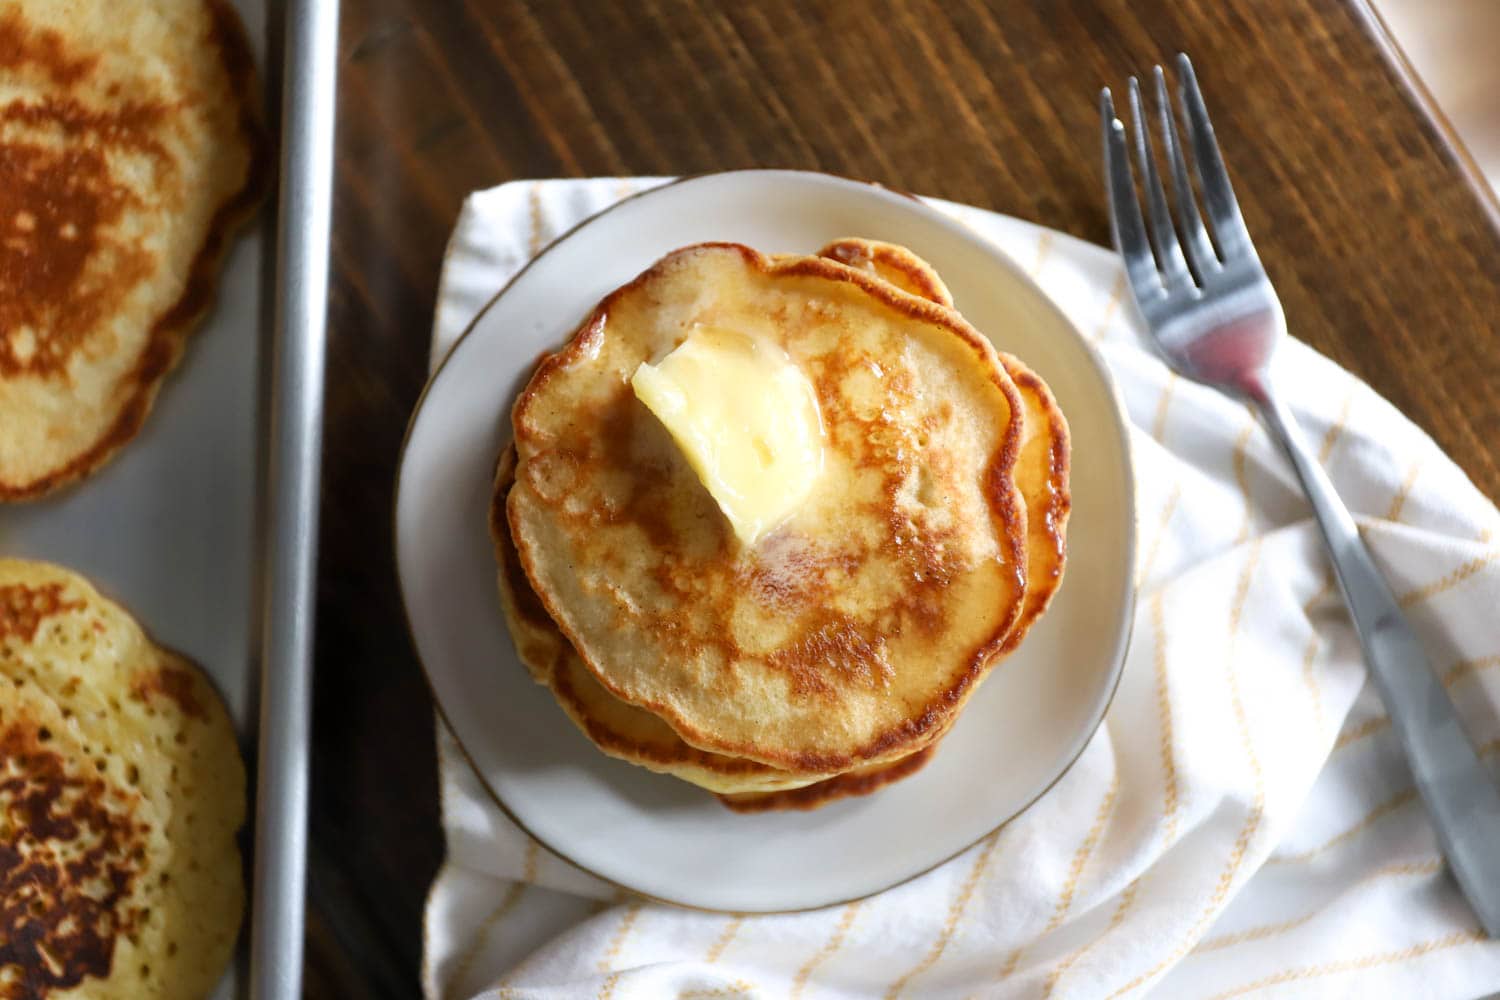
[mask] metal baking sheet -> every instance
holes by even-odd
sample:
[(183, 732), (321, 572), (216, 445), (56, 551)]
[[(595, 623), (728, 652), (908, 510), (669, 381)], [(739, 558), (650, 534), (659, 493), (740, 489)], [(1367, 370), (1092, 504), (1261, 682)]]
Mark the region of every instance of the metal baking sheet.
[(263, 668), (254, 890), (255, 908), (250, 945), (249, 992), (255, 1000), (292, 1000), (299, 995), (302, 964), (311, 716), (311, 692), (326, 331), (339, 7), (338, 0), (293, 0), (285, 9), (282, 148), (269, 429), (266, 452), (268, 473), (265, 530)]
[[(0, 507), (0, 553), (48, 560), (82, 573), (131, 612), (156, 640), (191, 657), (212, 675), (235, 721), (242, 749), (253, 777), (259, 678), (260, 580), (257, 512), (262, 489), (260, 457), (269, 419), (261, 398), (268, 386), (269, 322), (264, 254), (274, 213), (269, 206), (241, 232), (226, 260), (211, 313), (190, 337), (179, 368), (167, 379), (140, 435), (99, 472), (56, 496), (28, 504)], [(238, 5), (264, 75), (267, 64), (267, 4), (261, 0), (239, 0)], [(243, 970), (231, 969), (214, 995), (227, 998), (243, 991)], [(250, 843), (244, 838), (248, 889)]]

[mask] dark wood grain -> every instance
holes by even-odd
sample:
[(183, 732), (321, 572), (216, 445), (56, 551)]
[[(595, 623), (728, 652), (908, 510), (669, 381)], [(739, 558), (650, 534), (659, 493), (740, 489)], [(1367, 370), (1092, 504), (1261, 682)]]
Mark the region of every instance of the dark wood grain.
[(1491, 497), (1500, 494), (1500, 248), (1492, 206), (1471, 187), (1463, 156), (1402, 78), (1361, 1), (1267, 0), (1252, 4), (1155, 0), (863, 3), (768, 0), (756, 3), (674, 2), (344, 0), (321, 554), (309, 977), (310, 996), (410, 996), (417, 988), (423, 894), (440, 858), (430, 699), (401, 622), (390, 541), (393, 479), (402, 432), (424, 380), (431, 312), (444, 242), (466, 193), (518, 177), (685, 173), (764, 165), (820, 169), (993, 208), (1102, 243), (1107, 241), (1098, 163), (1096, 92), (1183, 49), (1194, 55), (1247, 218), (1295, 333), (1359, 374), (1434, 435)]

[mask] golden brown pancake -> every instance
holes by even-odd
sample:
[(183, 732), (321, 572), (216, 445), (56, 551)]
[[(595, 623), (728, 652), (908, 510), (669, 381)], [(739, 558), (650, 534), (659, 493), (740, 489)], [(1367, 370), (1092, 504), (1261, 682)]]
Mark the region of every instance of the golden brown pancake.
[[(1070, 441), (1067, 423), (1049, 387), (1017, 357), (1001, 351), (998, 357), (1018, 389), (1026, 415), (1022, 449), (1015, 476), (1027, 507), (1027, 587), (1025, 608), (1006, 640), (1002, 651), (1013, 651), (1049, 604), (1061, 582), (1066, 556), (1066, 525), (1071, 507), (1069, 483)], [(817, 252), (875, 275), (905, 291), (950, 307), (954, 305), (950, 292), (930, 264), (902, 246), (856, 238), (845, 238), (828, 244)]]
[(189, 331), (207, 309), (231, 229), (248, 217), (259, 199), (266, 177), (267, 143), (258, 120), (256, 83), (248, 44), (236, 15), (223, 0), (158, 0), (149, 4), (121, 4), (112, 0), (13, 0), (0, 6), (0, 502), (34, 498), (93, 471), (139, 432), (161, 383), (177, 362)]
[[(47, 773), (67, 776), (115, 816), (128, 815), (146, 845), (140, 855), (131, 847), (130, 891), (107, 905), (119, 909), (149, 899), (138, 918), (126, 914), (110, 939), (93, 943), (84, 996), (203, 997), (219, 978), (233, 950), (243, 907), (243, 887), (236, 835), (245, 815), (245, 776), (230, 720), (216, 693), (197, 667), (152, 643), (129, 616), (76, 575), (43, 563), (0, 559), (0, 715), (17, 722), (16, 739), (54, 744), (59, 761), (47, 764)], [(27, 859), (0, 850), (0, 881), (16, 878)], [(124, 838), (124, 823), (101, 815), (97, 822)], [(78, 891), (99, 903), (98, 884), (92, 882)], [(56, 711), (41, 721), (38, 697)], [(68, 936), (77, 928), (65, 923), (52, 930)], [(33, 958), (16, 958), (24, 970)]]
[(106, 981), (131, 978), (142, 961), (140, 944), (151, 937), (152, 912), (162, 903), (161, 881), (168, 853), (163, 822), (139, 791), (110, 781), (93, 763), (91, 751), (55, 703), (28, 681), (6, 679), (0, 695), (0, 887), (0, 997), (50, 997), (75, 988), (96, 988)]
[[(1019, 395), (988, 342), (949, 309), (904, 293), (861, 271), (816, 256), (773, 261), (743, 246), (718, 243), (679, 250), (606, 299), (570, 344), (542, 363), (513, 411), (520, 465), (507, 512), (522, 566), (547, 611), (606, 690), (659, 716), (689, 744), (808, 775), (898, 759), (932, 743), (992, 663), (1022, 610), (1025, 583), (1025, 510), (1013, 476), (1023, 434)], [(697, 323), (727, 326), (779, 346), (811, 377), (823, 411), (830, 470), (791, 522), (753, 548), (740, 547), (665, 431), (634, 398), (627, 383), (635, 367), (671, 351)]]

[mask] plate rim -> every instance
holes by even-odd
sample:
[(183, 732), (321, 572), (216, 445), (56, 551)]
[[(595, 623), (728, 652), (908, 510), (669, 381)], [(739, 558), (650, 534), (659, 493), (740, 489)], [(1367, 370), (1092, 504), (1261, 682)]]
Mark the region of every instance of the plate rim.
[[(772, 168), (749, 168), (684, 174), (634, 192), (586, 216), (554, 237), (508, 278), (484, 304), (434, 364), (414, 404), (402, 435), (392, 492), (391, 535), (402, 623), (434, 708), (460, 754), (489, 799), (521, 831), (543, 850), (608, 886), (639, 899), (704, 913), (769, 915), (803, 913), (865, 900), (923, 877), (993, 837), (1026, 813), (1070, 773), (1096, 736), (1114, 702), (1134, 638), (1139, 591), (1134, 570), (1138, 561), (1138, 512), (1135, 494), (1135, 466), (1126, 407), (1115, 377), (1097, 349), (1035, 280), (996, 246), (993, 251), (1005, 267), (1071, 331), (1108, 390), (1125, 478), (1130, 487), (1124, 500), (1131, 529), (1125, 540), (1126, 588), (1115, 655), (1107, 693), (1070, 758), (1046, 785), (990, 830), (928, 866), (866, 892), (798, 907), (727, 909), (697, 904), (641, 890), (596, 871), (533, 832), (512, 810), (479, 765), (453, 725), (437, 693), (430, 668), (421, 652), (408, 605), (401, 554), (399, 513), (403, 479), (411, 437), (434, 386), (455, 355), (493, 307), (541, 259), (590, 224), (630, 202), (683, 184), (731, 176), (776, 175), (832, 180), (856, 188), (871, 189), (909, 199), (941, 225), (956, 230), (967, 238), (990, 242), (962, 221), (945, 214), (914, 193), (875, 182), (824, 171)], [(439, 816), (446, 820), (444, 796), (439, 788)], [(451, 241), (442, 258), (445, 267), (452, 249)]]

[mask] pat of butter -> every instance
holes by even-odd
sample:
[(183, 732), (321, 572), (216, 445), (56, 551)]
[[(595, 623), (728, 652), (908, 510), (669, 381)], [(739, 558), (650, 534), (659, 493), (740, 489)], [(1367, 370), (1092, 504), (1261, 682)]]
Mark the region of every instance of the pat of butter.
[(805, 374), (776, 346), (730, 329), (698, 326), (685, 341), (656, 364), (640, 364), (630, 381), (637, 397), (661, 420), (741, 541), (749, 546), (782, 523), (809, 494), (823, 467), (823, 430), (815, 392)]

